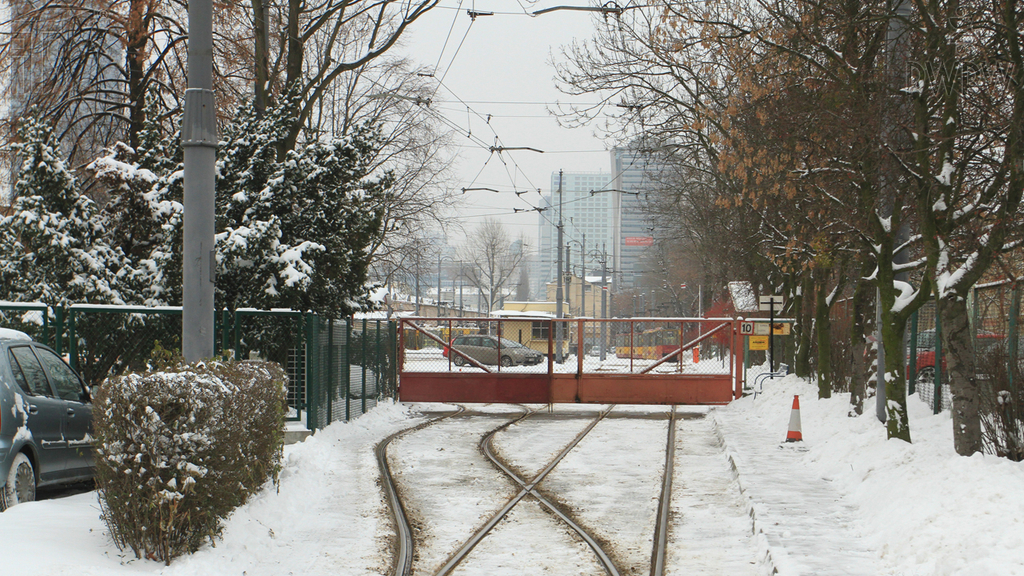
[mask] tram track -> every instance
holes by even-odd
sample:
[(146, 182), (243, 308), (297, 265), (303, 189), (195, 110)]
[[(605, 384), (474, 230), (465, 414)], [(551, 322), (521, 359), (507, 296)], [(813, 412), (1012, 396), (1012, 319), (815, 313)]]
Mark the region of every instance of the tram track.
[(658, 513), (654, 536), (654, 542), (650, 572), (651, 576), (663, 576), (665, 572), (667, 549), (667, 538), (670, 520), (672, 485), (674, 469), (676, 415), (676, 406), (673, 405), (670, 413), (667, 435), (665, 468), (664, 466), (662, 490), (659, 500)]
[(435, 574), (435, 576), (447, 576), (498, 523), (521, 501), (528, 495), (532, 496), (543, 506), (566, 524), (582, 538), (594, 552), (609, 576), (620, 576), (619, 571), (610, 558), (592, 536), (536, 490), (535, 488), (557, 465), (614, 407), (609, 407), (576, 436), (544, 469), (528, 482), (515, 473), (510, 467), (494, 454), (491, 443), (496, 433), (530, 416), (532, 412), (492, 431), (483, 438), (480, 445), (485, 455), (491, 462), (522, 488), (501, 510), (496, 513), (468, 540), (459, 548)]
[(387, 448), (393, 440), (413, 432), (418, 431), (464, 412), (466, 407), (458, 405), (457, 410), (429, 420), (418, 425), (400, 431), (384, 439), (375, 446), (375, 454), (381, 476), (381, 482), (390, 506), (398, 540), (394, 568), (391, 573), (395, 576), (407, 576), (411, 574), (414, 555), (414, 542), (410, 525), (405, 508), (399, 497), (397, 488), (387, 460)]
[[(438, 562), (444, 561), (438, 569), (430, 568), (434, 576), (448, 576), (454, 573), (475, 548), (507, 517), (513, 518), (522, 512), (509, 515), (525, 498), (538, 503), (537, 513), (545, 512), (579, 539), (580, 551), (589, 550), (595, 560), (593, 567), (611, 576), (635, 575), (647, 572), (647, 563), (634, 556), (641, 551), (633, 547), (627, 556), (632, 556), (625, 571), (619, 565), (621, 548), (615, 553), (605, 549), (613, 540), (604, 539), (579, 521), (576, 507), (558, 496), (567, 488), (572, 489), (564, 478), (554, 492), (537, 486), (609, 415), (615, 407), (611, 406), (602, 411), (538, 472), (528, 473), (506, 461), (493, 445), (496, 435), (539, 412), (523, 406), (524, 412), (483, 434), (478, 444), (479, 451), (490, 463), (514, 484), (517, 490), (500, 509), (480, 518), (488, 518), (468, 537), (461, 537), (462, 544), (450, 543), (458, 548), (447, 556), (435, 556)], [(661, 576), (665, 574), (670, 525), (674, 513), (671, 504), (673, 489), (672, 483), (676, 438), (677, 411), (673, 405), (667, 419), (664, 468), (661, 477), (656, 511), (652, 509), (647, 531), (653, 522), (653, 543), (649, 531), (647, 541), (650, 545), (650, 576)], [(395, 521), (398, 538), (394, 576), (411, 576), (413, 572), (415, 538), (393, 477), (387, 465), (387, 445), (393, 440), (455, 416), (468, 417), (471, 413), (460, 406), (459, 410), (398, 433), (377, 445), (377, 454), (384, 485)], [(489, 544), (490, 550), (480, 559), (489, 558), (495, 544)], [(584, 452), (592, 453), (597, 445)], [(422, 572), (425, 565), (416, 570)], [(470, 562), (475, 565), (479, 558)], [(422, 564), (422, 558), (415, 563)]]

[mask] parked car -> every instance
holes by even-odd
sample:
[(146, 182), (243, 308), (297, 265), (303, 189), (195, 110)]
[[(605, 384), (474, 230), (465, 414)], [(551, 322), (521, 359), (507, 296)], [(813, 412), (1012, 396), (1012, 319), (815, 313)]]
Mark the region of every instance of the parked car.
[[(916, 370), (916, 381), (919, 386), (934, 383), (935, 375), (935, 329), (929, 329), (920, 332), (917, 337)], [(979, 331), (975, 337), (976, 353), (980, 357), (988, 353), (1005, 341), (1006, 337), (1004, 335), (986, 331)], [(943, 357), (942, 364), (943, 380), (948, 381), (946, 361)], [(979, 365), (979, 372), (977, 376), (982, 379), (988, 378), (987, 374), (981, 370), (982, 366)]]
[(52, 349), (33, 341), (25, 333), (0, 328), (0, 512), (16, 504), (34, 500), (38, 487), (72, 483), (90, 480), (94, 472), (94, 452), (91, 435), (92, 411), (90, 394), (82, 379)]
[(482, 364), (499, 365), (507, 367), (518, 365), (536, 365), (543, 361), (544, 355), (517, 342), (503, 338), (499, 340), (496, 336), (480, 335), (457, 336), (444, 351), (445, 356), (451, 356), (454, 363), (458, 366), (469, 364), (461, 354), (449, 352), (449, 347)]

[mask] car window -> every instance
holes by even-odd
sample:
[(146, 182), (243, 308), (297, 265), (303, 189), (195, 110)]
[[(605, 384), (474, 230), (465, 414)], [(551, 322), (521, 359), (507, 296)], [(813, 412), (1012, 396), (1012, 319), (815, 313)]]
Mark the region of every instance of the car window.
[(53, 396), (47, 379), (42, 367), (36, 357), (31, 348), (27, 346), (12, 347), (10, 350), (22, 372), (32, 394), (43, 396)]
[(63, 399), (67, 400), (82, 401), (84, 397), (84, 388), (78, 376), (54, 353), (45, 349), (37, 349), (37, 354), (51, 380), (59, 396)]
[(482, 338), (482, 344), (484, 347), (491, 348), (497, 348), (497, 344), (493, 339), (489, 338)]
[(28, 394), (32, 394), (32, 391), (11, 349), (8, 353), (9, 357), (9, 363), (13, 374), (16, 381), (22, 390)]

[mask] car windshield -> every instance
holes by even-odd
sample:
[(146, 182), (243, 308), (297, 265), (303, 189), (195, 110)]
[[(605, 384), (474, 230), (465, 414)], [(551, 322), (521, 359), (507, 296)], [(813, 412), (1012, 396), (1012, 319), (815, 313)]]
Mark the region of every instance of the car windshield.
[(501, 343), (502, 347), (517, 348), (527, 348), (527, 347), (517, 342), (510, 340), (506, 338), (502, 338)]

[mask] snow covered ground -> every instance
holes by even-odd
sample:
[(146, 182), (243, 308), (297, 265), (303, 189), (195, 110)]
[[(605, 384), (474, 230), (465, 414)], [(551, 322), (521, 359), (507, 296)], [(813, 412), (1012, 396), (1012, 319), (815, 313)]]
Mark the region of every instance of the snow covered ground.
[[(702, 572), (699, 561), (688, 565), (687, 574), (758, 574), (775, 567), (782, 576), (836, 574), (920, 576), (1024, 576), (1024, 464), (982, 455), (962, 459), (953, 452), (950, 414), (932, 415), (922, 401), (910, 399), (912, 444), (885, 440), (885, 431), (872, 414), (848, 419), (846, 395), (818, 401), (814, 386), (793, 376), (765, 383), (764, 394), (709, 411), (704, 419), (680, 421), (676, 444), (676, 486), (673, 492), (673, 515), (692, 517), (694, 524), (677, 523), (673, 556), (687, 556), (685, 545), (743, 562), (726, 572)], [(109, 542), (93, 492), (21, 505), (0, 514), (0, 564), (3, 574), (117, 576), (136, 574), (181, 575), (383, 575), (392, 539), (386, 504), (378, 487), (373, 445), (394, 432), (424, 421), (423, 409), (438, 410), (439, 406), (382, 404), (354, 422), (333, 424), (302, 443), (288, 447), (280, 488), (269, 487), (229, 518), (221, 541), (167, 567), (119, 551)], [(665, 440), (663, 419), (622, 419), (597, 429), (550, 475), (551, 491), (577, 484), (574, 479), (601, 476), (609, 483), (638, 477), (637, 498), (650, 500), (656, 492)], [(435, 442), (452, 433), (450, 455), (418, 432), (393, 443), (392, 463), (417, 465), (417, 478), (449, 473), (450, 458), (479, 458), (480, 473), (471, 477), (481, 489), (471, 498), (466, 484), (437, 493), (421, 485), (414, 498), (454, 504), (454, 512), (492, 509), (508, 492), (481, 456), (468, 453), (464, 443), (458, 443), (459, 426), (477, 426), (467, 419), (464, 424), (432, 432)], [(550, 443), (509, 430), (495, 441), (496, 450), (519, 455), (518, 468), (532, 471), (567, 435), (553, 427)], [(755, 534), (746, 543), (702, 533), (701, 514), (710, 517), (729, 509), (731, 521)], [(540, 547), (552, 541), (550, 531), (522, 529), (538, 511), (523, 507), (505, 528), (519, 542)], [(501, 562), (501, 549), (490, 550), (485, 540), (458, 573), (483, 574)], [(602, 500), (602, 494), (577, 491), (574, 504), (589, 502), (595, 522), (622, 502)], [(622, 556), (641, 555), (649, 535), (639, 524), (619, 541)], [(800, 396), (803, 443), (784, 444), (794, 394)], [(602, 453), (633, 452), (643, 474), (587, 455)], [(686, 474), (710, 458), (726, 459), (737, 475)], [(583, 556), (551, 561), (547, 573), (576, 575)], [(687, 500), (687, 487), (705, 492), (716, 504), (704, 509)], [(430, 559), (444, 556), (444, 541), (459, 540), (456, 534), (437, 533), (438, 550), (425, 552)], [(473, 407), (511, 417), (519, 408), (508, 406)], [(722, 439), (724, 447), (686, 440), (706, 437), (709, 430)], [(639, 416), (666, 410), (662, 407), (628, 407)], [(596, 407), (568, 406), (555, 409), (586, 410)], [(518, 448), (528, 446), (536, 452), (532, 457)]]

